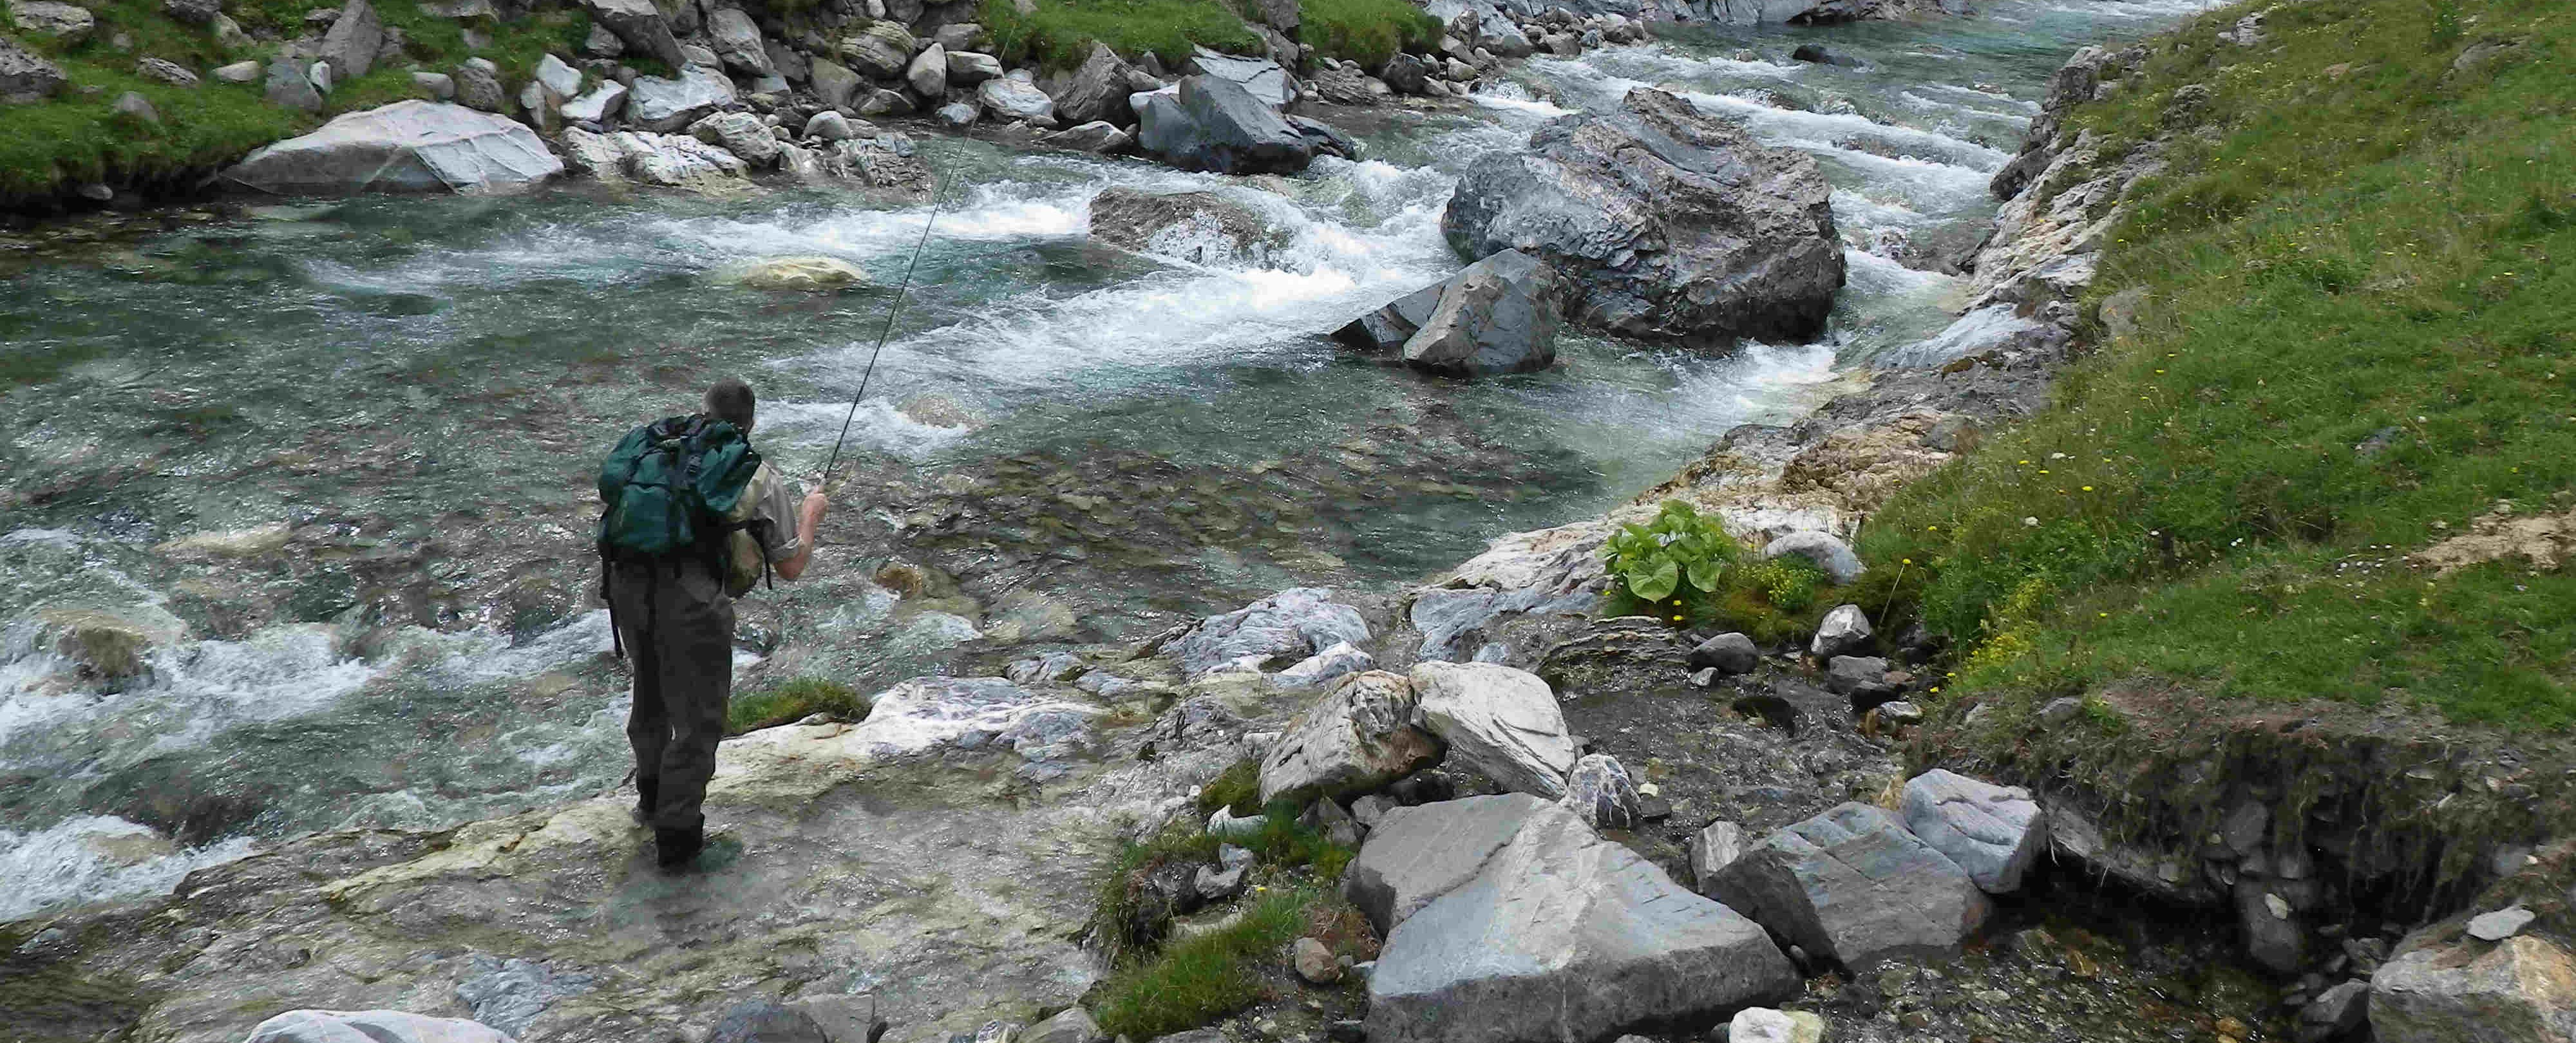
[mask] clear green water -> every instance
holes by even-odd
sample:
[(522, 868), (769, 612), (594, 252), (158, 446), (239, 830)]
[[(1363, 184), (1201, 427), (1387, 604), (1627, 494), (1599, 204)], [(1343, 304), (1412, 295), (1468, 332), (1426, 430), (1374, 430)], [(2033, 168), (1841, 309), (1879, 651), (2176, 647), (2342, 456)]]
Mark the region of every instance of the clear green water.
[[(924, 148), (950, 187), (911, 297), (862, 408), (819, 576), (745, 603), (744, 683), (821, 673), (866, 688), (921, 671), (988, 667), (1013, 653), (979, 636), (1006, 595), (1039, 593), (1074, 610), (1079, 641), (1138, 634), (1296, 584), (1391, 587), (1467, 558), (1495, 535), (1589, 516), (1666, 477), (1735, 423), (1788, 417), (1829, 391), (1839, 370), (1942, 329), (1958, 283), (1890, 261), (1900, 237), (1924, 248), (1972, 245), (1993, 210), (1984, 182), (2014, 149), (2047, 74), (2081, 43), (2154, 29), (2186, 5), (2000, 3), (1977, 19), (1810, 30), (1676, 30), (1655, 45), (1529, 62), (1508, 88), (1453, 110), (1338, 114), (1373, 156), (1292, 179), (1232, 179), (940, 139)], [(812, 473), (828, 451), (927, 209), (875, 209), (829, 193), (762, 191), (721, 199), (571, 186), (524, 198), (378, 200), (274, 206), (110, 234), (58, 229), (0, 253), (0, 471), (0, 877), (27, 883), (0, 898), (0, 919), (80, 900), (167, 889), (187, 868), (315, 828), (440, 825), (603, 789), (625, 773), (622, 678), (591, 602), (595, 455), (630, 425), (684, 409), (715, 376), (745, 375), (765, 396), (759, 442), (793, 473)], [(1753, 345), (1722, 359), (1575, 336), (1554, 371), (1468, 385), (1346, 360), (1323, 335), (1355, 315), (1457, 268), (1436, 230), (1456, 170), (1564, 111), (1609, 105), (1639, 84), (1663, 86), (1825, 161), (1853, 265), (1831, 336), (1816, 345)], [(1287, 228), (1292, 245), (1266, 267), (1202, 266), (1090, 246), (1088, 199), (1107, 185), (1220, 190)], [(182, 633), (148, 653), (149, 675), (120, 685), (80, 676), (50, 645), (61, 612), (99, 609)], [(868, 269), (876, 287), (826, 296), (749, 292), (720, 278), (732, 264), (791, 254), (832, 254)], [(957, 614), (901, 605), (867, 577), (892, 556), (945, 570), (976, 603)], [(285, 525), (286, 543), (238, 558), (170, 547), (172, 540)], [(935, 395), (974, 422), (936, 428), (891, 407)], [(1814, 38), (1861, 64), (1794, 64), (1785, 53)]]

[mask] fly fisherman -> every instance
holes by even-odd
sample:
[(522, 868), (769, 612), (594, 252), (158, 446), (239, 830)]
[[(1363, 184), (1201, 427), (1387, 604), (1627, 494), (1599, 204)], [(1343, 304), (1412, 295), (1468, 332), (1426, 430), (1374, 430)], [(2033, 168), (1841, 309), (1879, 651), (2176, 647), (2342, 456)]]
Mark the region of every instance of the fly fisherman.
[(801, 498), (750, 445), (756, 406), (751, 387), (728, 377), (705, 392), (703, 413), (665, 419), (629, 433), (613, 448), (598, 477), (604, 508), (598, 545), (603, 561), (603, 586), (617, 645), (633, 662), (633, 703), (627, 730), (636, 760), (636, 821), (654, 829), (658, 863), (666, 872), (689, 868), (704, 845), (703, 799), (726, 723), (732, 673), (735, 598), (771, 576), (794, 581), (809, 566), (827, 499), (819, 490)]

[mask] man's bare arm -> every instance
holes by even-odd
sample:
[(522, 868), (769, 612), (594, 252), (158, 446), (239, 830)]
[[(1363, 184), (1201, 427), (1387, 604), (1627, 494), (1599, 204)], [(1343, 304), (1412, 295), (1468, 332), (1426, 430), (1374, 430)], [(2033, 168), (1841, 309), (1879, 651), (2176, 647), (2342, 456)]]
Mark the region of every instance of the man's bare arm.
[(799, 541), (798, 550), (794, 555), (775, 564), (777, 578), (792, 581), (800, 577), (810, 563), (819, 540), (819, 526), (828, 504), (828, 498), (820, 490), (808, 494), (800, 504), (797, 530)]

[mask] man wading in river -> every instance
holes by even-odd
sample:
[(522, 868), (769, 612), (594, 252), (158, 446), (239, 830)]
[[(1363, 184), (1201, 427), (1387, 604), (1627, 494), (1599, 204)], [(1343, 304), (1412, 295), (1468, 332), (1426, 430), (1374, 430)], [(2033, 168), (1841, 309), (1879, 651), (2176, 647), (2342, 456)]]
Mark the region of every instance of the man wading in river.
[(625, 435), (602, 466), (598, 485), (605, 507), (597, 546), (603, 559), (603, 588), (620, 651), (631, 654), (634, 668), (633, 704), (627, 730), (636, 759), (637, 821), (654, 829), (659, 864), (668, 871), (691, 865), (704, 844), (703, 799), (727, 720), (735, 618), (732, 600), (771, 575), (793, 581), (808, 568), (827, 499), (820, 491), (806, 495), (790, 514), (796, 495), (749, 444), (755, 409), (753, 391), (741, 381), (727, 378), (706, 391), (703, 413), (662, 420)]

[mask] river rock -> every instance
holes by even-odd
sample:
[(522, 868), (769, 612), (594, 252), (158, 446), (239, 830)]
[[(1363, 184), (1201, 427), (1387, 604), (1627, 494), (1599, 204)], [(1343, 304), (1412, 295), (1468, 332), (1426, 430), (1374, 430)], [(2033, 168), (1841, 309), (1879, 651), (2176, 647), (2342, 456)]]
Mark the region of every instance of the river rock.
[(317, 57), (330, 65), (336, 81), (345, 82), (365, 75), (372, 67), (384, 43), (385, 31), (381, 20), (367, 0), (347, 0), (315, 52)]
[[(264, 86), (264, 97), (269, 103), (295, 110), (311, 113), (321, 111), (323, 100), (321, 94), (311, 82), (305, 69), (294, 60), (282, 59), (269, 64)], [(5, 55), (0, 55), (0, 69), (5, 69)]]
[(1846, 604), (1837, 607), (1827, 613), (1810, 641), (1810, 654), (1827, 659), (1864, 649), (1869, 645), (1873, 632), (1869, 621), (1858, 605)]
[(1577, 751), (1556, 698), (1546, 682), (1528, 672), (1493, 663), (1416, 663), (1409, 675), (1418, 703), (1417, 715), (1424, 728), (1447, 743), (1456, 762), (1489, 778), (1506, 789), (1556, 800), (1567, 795), (1567, 777), (1576, 765)]
[(1835, 584), (1848, 584), (1865, 572), (1865, 566), (1846, 542), (1827, 533), (1813, 530), (1800, 530), (1784, 534), (1767, 543), (1759, 553), (1766, 560), (1794, 554), (1806, 559), (1825, 572)]
[[(1369, 979), (1366, 1037), (1374, 1043), (1509, 1043), (1608, 1038), (1629, 1027), (1697, 1019), (1795, 990), (1798, 975), (1760, 927), (1723, 905), (1686, 891), (1627, 847), (1604, 840), (1566, 808), (1514, 794), (1388, 812), (1353, 866), (1354, 888), (1371, 892), (1363, 877), (1385, 883), (1388, 869), (1405, 882), (1402, 906), (1414, 910), (1394, 922)], [(1360, 869), (1383, 844), (1373, 872)]]
[(1443, 286), (1437, 305), (1403, 346), (1401, 357), (1409, 367), (1428, 372), (1470, 377), (1545, 369), (1555, 361), (1554, 338), (1558, 322), (1558, 280), (1550, 268), (1534, 256), (1515, 250), (1505, 250), (1467, 267)]
[(945, 73), (948, 83), (960, 86), (973, 86), (1005, 76), (1005, 71), (998, 58), (990, 54), (943, 48)]
[(163, 59), (148, 57), (139, 60), (134, 70), (136, 75), (142, 78), (178, 87), (191, 88), (199, 86), (201, 81), (193, 71)]
[(943, 125), (952, 129), (963, 129), (971, 126), (982, 117), (981, 107), (971, 100), (962, 99), (939, 106), (933, 113), (933, 118)]
[(1175, 92), (1142, 94), (1130, 98), (1137, 106), (1139, 146), (1145, 151), (1180, 169), (1240, 174), (1301, 172), (1311, 163), (1314, 147), (1301, 132), (1234, 82), (1196, 74), (1183, 79)]
[(2039, 808), (2025, 788), (1997, 786), (1941, 769), (1934, 769), (1909, 780), (1903, 788), (1902, 811), (1906, 826), (1918, 837), (1965, 870), (1978, 887), (1990, 894), (2006, 894), (2018, 890), (2022, 877), (2044, 847), (2048, 836)]
[(868, 280), (865, 272), (849, 262), (829, 257), (809, 256), (766, 259), (732, 273), (729, 281), (752, 289), (803, 291), (830, 291), (864, 284)]
[(701, 66), (682, 67), (678, 78), (638, 76), (630, 83), (626, 111), (626, 120), (643, 130), (666, 134), (684, 128), (715, 110), (737, 100), (733, 82), (722, 71)]
[(1378, 77), (1397, 93), (1408, 94), (1419, 94), (1424, 93), (1431, 70), (1418, 56), (1399, 52), (1389, 58), (1379, 69)]
[(904, 81), (918, 94), (925, 98), (934, 99), (943, 97), (948, 92), (948, 52), (935, 41), (913, 58), (906, 68)]
[(1321, 687), (1349, 675), (1369, 670), (1375, 659), (1368, 653), (1347, 642), (1341, 642), (1283, 670), (1272, 678), (1274, 685), (1284, 689), (1296, 689)]
[(837, 109), (851, 107), (855, 95), (865, 83), (858, 74), (837, 63), (821, 57), (816, 57), (810, 60), (811, 83), (816, 96), (825, 106)]
[(2576, 1038), (2576, 964), (2562, 948), (2535, 936), (2517, 936), (2492, 945), (2459, 937), (2456, 922), (2412, 934), (2370, 980), (2369, 1021), (2374, 1039), (2380, 1043), (2559, 1043)]
[(506, 103), (506, 96), (502, 84), (493, 72), (470, 60), (451, 70), (449, 74), (455, 85), (457, 103), (479, 111), (494, 113), (502, 112)]
[(1096, 120), (1045, 135), (1038, 140), (1046, 146), (1103, 154), (1112, 154), (1125, 151), (1133, 142), (1132, 136), (1105, 120)]
[(736, 8), (720, 8), (712, 11), (705, 24), (712, 44), (711, 48), (724, 67), (742, 76), (757, 78), (778, 75), (779, 71), (769, 58), (761, 31), (748, 14)]
[(1376, 105), (1387, 92), (1383, 83), (1372, 84), (1372, 80), (1355, 65), (1338, 64), (1316, 69), (1308, 81), (1314, 95), (1321, 100), (1333, 104), (1359, 106)]
[(839, 44), (839, 54), (855, 72), (876, 79), (887, 80), (901, 78), (919, 45), (917, 39), (903, 25), (896, 22), (880, 20), (870, 23), (856, 34), (842, 39)]
[(1020, 1034), (1017, 1043), (1108, 1043), (1109, 1038), (1092, 1017), (1079, 1006), (1073, 1006)]
[(86, 9), (72, 4), (53, 2), (49, 0), (12, 0), (6, 8), (18, 31), (31, 36), (48, 38), (63, 46), (75, 45), (89, 38), (95, 28), (95, 17)]
[(881, 132), (829, 144), (821, 153), (821, 169), (832, 176), (857, 183), (894, 199), (927, 201), (932, 195), (932, 179), (927, 165), (917, 156), (914, 144), (908, 136), (895, 132)]
[(689, 135), (708, 144), (722, 147), (755, 168), (775, 167), (780, 157), (781, 142), (759, 118), (747, 112), (716, 112), (689, 124)]
[(451, 104), (409, 100), (371, 110), (341, 115), (315, 132), (262, 147), (222, 174), (226, 181), (257, 190), (285, 194), (347, 194), (363, 192), (493, 192), (533, 186), (565, 169), (534, 133), (514, 121)]
[(243, 1043), (512, 1043), (510, 1036), (471, 1020), (431, 1017), (389, 1010), (339, 1011), (305, 1009), (289, 1011), (257, 1024)]
[(829, 109), (816, 113), (807, 121), (802, 133), (805, 137), (831, 141), (845, 140), (854, 137), (857, 132), (848, 119), (838, 112)]
[(1689, 852), (1695, 890), (1704, 895), (1711, 894), (1718, 874), (1743, 855), (1746, 839), (1740, 825), (1729, 820), (1712, 823), (1694, 835)]
[(579, 172), (604, 180), (630, 179), (648, 184), (705, 191), (719, 190), (738, 182), (750, 168), (731, 152), (687, 136), (625, 131), (608, 134), (594, 134), (574, 128), (561, 134), (570, 167)]
[(1759, 663), (1760, 651), (1749, 636), (1738, 632), (1729, 632), (1716, 635), (1696, 645), (1689, 654), (1688, 664), (1695, 669), (1715, 669), (1722, 675), (1736, 675), (1751, 672)]
[(1527, 152), (1496, 152), (1476, 161), (1460, 181), (1443, 216), (1443, 233), (1462, 256), (1479, 257), (1514, 248), (1544, 259), (1566, 282), (1566, 313), (1580, 322), (1626, 336), (1716, 345), (1737, 337), (1804, 341), (1819, 332), (1846, 271), (1828, 199), (1830, 190), (1813, 158), (1794, 150), (1763, 146), (1737, 127), (1700, 115), (1686, 100), (1658, 90), (1638, 88), (1630, 92), (1619, 110), (1562, 116), (1534, 132)]
[(550, 52), (540, 57), (533, 70), (533, 79), (558, 99), (568, 99), (579, 96), (584, 77), (581, 72)]
[(1343, 642), (1362, 645), (1370, 639), (1369, 627), (1357, 609), (1331, 600), (1331, 591), (1320, 588), (1291, 588), (1230, 613), (1208, 617), (1182, 637), (1175, 639), (1166, 650), (1180, 664), (1185, 675), (1194, 679), (1232, 663), (1248, 659), (1261, 664), (1300, 660)]
[(1613, 756), (1595, 753), (1583, 756), (1568, 773), (1564, 803), (1595, 829), (1634, 829), (1641, 820), (1642, 798), (1624, 766)]
[(559, 110), (564, 120), (605, 123), (610, 113), (619, 111), (629, 90), (623, 85), (610, 80), (602, 82), (590, 91), (563, 104)]
[[(213, 77), (220, 82), (236, 84), (248, 84), (258, 80), (262, 72), (262, 64), (252, 59), (216, 67), (212, 72)], [(451, 81), (448, 94), (441, 97), (452, 97), (454, 88)]]
[(1774, 834), (1718, 872), (1713, 892), (1730, 906), (1741, 909), (1808, 952), (1858, 970), (1889, 958), (1953, 951), (1982, 925), (1992, 905), (1962, 868), (1912, 834), (1888, 811), (1866, 804), (1846, 803)]
[(1054, 97), (1056, 115), (1064, 121), (1077, 124), (1103, 120), (1122, 125), (1133, 121), (1135, 117), (1129, 102), (1128, 67), (1107, 44), (1094, 41), (1087, 57), (1064, 81), (1064, 85)]
[(1287, 236), (1252, 209), (1211, 191), (1160, 193), (1112, 185), (1093, 199), (1088, 222), (1093, 241), (1139, 252), (1162, 255), (1201, 264), (1256, 266), (1267, 261), (1275, 250), (1284, 245)]
[(1334, 338), (1345, 345), (1368, 355), (1395, 357), (1437, 308), (1447, 284), (1442, 281), (1415, 291), (1356, 319), (1335, 331)]
[(628, 51), (653, 57), (678, 70), (687, 64), (672, 26), (652, 0), (582, 0), (596, 25), (603, 26), (621, 40)]
[(1291, 76), (1278, 62), (1265, 58), (1255, 58), (1230, 55), (1201, 47), (1196, 49), (1184, 65), (1186, 71), (1228, 81), (1242, 88), (1258, 102), (1275, 110), (1284, 107), (1296, 98)]
[(1030, 82), (1015, 76), (1006, 76), (1001, 78), (986, 80), (977, 87), (976, 96), (984, 108), (1000, 120), (1013, 121), (1024, 120), (1041, 127), (1053, 127), (1055, 123), (1054, 101)]
[(1340, 799), (1375, 792), (1389, 783), (1440, 761), (1442, 741), (1416, 727), (1417, 697), (1405, 676), (1376, 670), (1347, 678), (1326, 697), (1295, 717), (1261, 762), (1259, 784), (1263, 803), (1284, 797), (1305, 800), (1317, 797)]

